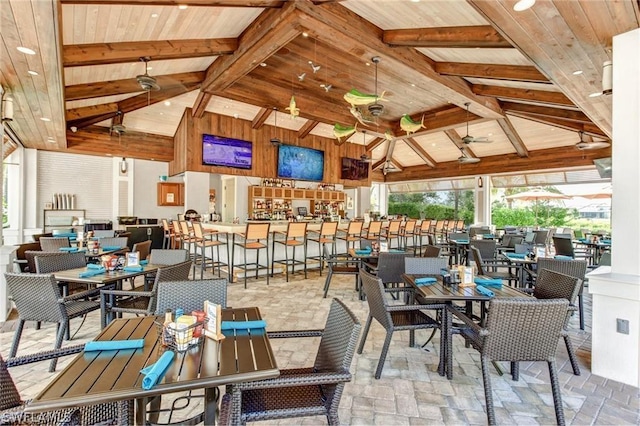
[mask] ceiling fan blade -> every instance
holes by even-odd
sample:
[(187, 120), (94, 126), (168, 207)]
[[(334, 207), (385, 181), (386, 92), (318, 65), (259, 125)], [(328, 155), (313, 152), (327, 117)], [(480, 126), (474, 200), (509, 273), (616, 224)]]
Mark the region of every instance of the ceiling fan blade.
[(487, 138), (489, 137), (474, 137), (471, 142), (476, 143), (490, 143), (494, 142), (491, 140)]

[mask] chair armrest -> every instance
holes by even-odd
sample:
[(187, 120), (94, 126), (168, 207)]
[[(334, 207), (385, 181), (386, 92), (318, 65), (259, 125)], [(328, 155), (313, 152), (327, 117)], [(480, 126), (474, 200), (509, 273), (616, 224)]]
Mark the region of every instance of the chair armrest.
[(51, 359), (78, 353), (84, 349), (84, 345), (77, 345), (51, 350), (15, 357), (6, 359), (7, 367), (12, 367), (24, 365), (32, 363)]
[(241, 390), (259, 389), (296, 386), (304, 386), (341, 383), (351, 381), (352, 375), (347, 371), (337, 371), (335, 372), (329, 372), (302, 374), (285, 375), (277, 378), (248, 382), (238, 383), (231, 385), (235, 388)]
[(68, 302), (74, 301), (86, 298), (87, 297), (97, 296), (101, 293), (99, 289), (89, 289), (91, 290), (86, 290), (81, 292), (75, 293), (71, 295), (63, 297), (59, 301), (63, 303)]
[(387, 312), (398, 311), (419, 311), (428, 309), (430, 308), (425, 307), (426, 305), (417, 304), (409, 305), (406, 304), (402, 305), (390, 305), (386, 307)]
[(454, 317), (456, 317), (475, 333), (479, 335), (484, 335), (484, 329), (482, 328), (470, 318), (468, 316), (454, 308), (450, 306), (447, 306), (447, 310), (452, 313)]
[(398, 287), (394, 288), (385, 288), (384, 291), (386, 293), (401, 293), (399, 292), (410, 293), (415, 294), (415, 289), (411, 287)]
[(154, 295), (152, 291), (140, 291), (118, 290), (108, 290), (100, 289), (100, 295), (102, 299), (105, 295), (122, 296), (126, 296), (147, 297), (151, 297)]
[(313, 337), (321, 337), (325, 331), (322, 328), (317, 330), (291, 330), (275, 331), (271, 331), (267, 332), (267, 336), (272, 339), (275, 338), (290, 338)]

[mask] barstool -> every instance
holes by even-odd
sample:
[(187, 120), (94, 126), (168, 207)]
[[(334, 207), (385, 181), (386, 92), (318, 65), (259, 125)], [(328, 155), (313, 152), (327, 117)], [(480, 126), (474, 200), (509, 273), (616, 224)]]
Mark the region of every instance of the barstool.
[[(192, 260), (195, 259), (195, 240), (192, 229), (191, 230), (190, 222), (183, 220), (179, 222), (181, 234), (181, 239), (182, 248), (186, 248)], [(191, 251), (192, 247), (194, 247), (194, 252)]]
[(417, 221), (414, 219), (410, 219), (405, 222), (404, 227), (401, 228), (400, 233), (402, 248), (405, 249), (409, 248), (408, 243), (408, 239), (411, 238), (412, 242), (411, 248), (412, 246), (415, 255), (416, 247), (416, 239), (417, 225), (416, 227)]
[(178, 221), (177, 220), (173, 220), (170, 224), (172, 228), (173, 232), (173, 244), (171, 248), (183, 248), (182, 245), (182, 234), (181, 227)]
[(383, 237), (387, 240), (388, 244), (388, 248), (391, 249), (392, 247), (391, 240), (396, 239), (398, 243), (397, 246), (399, 249), (401, 245), (400, 240), (400, 232), (402, 221), (400, 220), (391, 220), (388, 225), (387, 229), (380, 233), (378, 238)]
[(175, 235), (169, 222), (167, 219), (161, 219), (161, 220), (163, 227), (163, 243), (162, 248), (164, 249), (173, 248), (173, 243)]
[(381, 237), (382, 227), (382, 221), (370, 221), (367, 229), (365, 234), (362, 238), (369, 241), (374, 242), (379, 242)]
[(345, 253), (348, 252), (349, 246), (355, 248), (355, 242), (360, 242), (362, 230), (364, 222), (360, 221), (353, 221), (353, 220), (349, 222), (347, 230), (345, 231), (338, 230), (336, 237), (336, 239), (343, 240), (345, 241)]
[[(200, 250), (200, 260), (201, 270), (200, 279), (203, 279), (203, 274), (208, 264), (212, 267), (212, 273), (216, 274), (214, 269), (218, 268), (218, 276), (221, 277), (221, 267), (229, 265), (220, 260), (220, 246), (225, 246), (227, 251), (226, 256), (228, 262), (229, 256), (228, 248), (227, 233), (223, 233), (216, 231), (209, 231), (205, 233), (203, 229), (202, 224), (197, 221), (192, 224), (194, 232), (195, 253), (196, 257), (194, 263), (194, 280), (195, 278), (195, 267), (198, 260), (198, 247)], [(205, 249), (211, 248), (211, 257), (207, 259)], [(214, 259), (214, 246), (216, 250), (217, 259)], [(224, 235), (224, 241), (220, 241), (220, 235)], [(229, 280), (231, 280), (231, 272), (229, 267)]]
[[(271, 274), (273, 276), (275, 263), (284, 264), (286, 280), (288, 283), (289, 273), (288, 265), (291, 265), (292, 273), (295, 273), (295, 265), (303, 264), (305, 279), (307, 278), (307, 267), (306, 260), (307, 256), (306, 235), (307, 222), (289, 222), (286, 232), (278, 231), (273, 231), (272, 246), (272, 251)], [(283, 245), (285, 258), (280, 260), (275, 260), (275, 243)], [(296, 248), (301, 246), (304, 248), (304, 260), (297, 260), (295, 256)], [(288, 258), (288, 247), (292, 247), (292, 257)]]
[[(255, 277), (258, 278), (258, 271), (262, 269), (267, 269), (267, 286), (269, 283), (269, 262), (268, 239), (270, 223), (248, 223), (244, 233), (238, 233), (233, 235), (233, 241), (231, 259), (231, 275), (235, 267), (243, 269), (244, 273), (244, 286), (246, 289), (247, 281), (247, 272), (251, 269), (247, 267), (254, 264), (255, 273)], [(244, 263), (240, 266), (235, 266), (235, 248), (237, 245), (243, 249), (243, 255)], [(266, 253), (267, 261), (265, 265), (260, 265), (259, 260), (259, 254), (261, 249), (266, 249)], [(247, 250), (256, 250), (256, 262), (247, 262)], [(236, 241), (237, 236), (242, 241)]]
[(320, 263), (320, 275), (322, 275), (322, 271), (324, 267), (324, 248), (326, 244), (332, 244), (331, 254), (335, 254), (336, 250), (335, 246), (338, 227), (338, 222), (323, 222), (319, 231), (315, 230), (309, 230), (307, 233), (307, 242), (316, 242), (318, 245), (318, 256), (308, 256), (307, 259), (319, 259)]

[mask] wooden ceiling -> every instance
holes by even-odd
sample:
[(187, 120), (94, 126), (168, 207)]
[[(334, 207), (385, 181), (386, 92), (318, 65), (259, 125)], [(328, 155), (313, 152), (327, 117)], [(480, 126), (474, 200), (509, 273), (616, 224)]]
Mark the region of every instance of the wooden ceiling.
[[(392, 168), (384, 180), (393, 181), (519, 170), (592, 165), (592, 159), (609, 156), (611, 149), (580, 151), (573, 146), (580, 140), (608, 140), (611, 136), (611, 96), (589, 96), (602, 90), (602, 62), (611, 59), (612, 36), (640, 27), (639, 0), (538, 0), (532, 8), (518, 13), (512, 9), (516, 1), (458, 0), (387, 1), (167, 0), (5, 0), (1, 12), (2, 33), (0, 83), (14, 99), (15, 119), (8, 125), (26, 147), (104, 155), (105, 138), (115, 139), (123, 151), (112, 154), (166, 160), (170, 155), (168, 139), (173, 136), (185, 108), (191, 107), (197, 117), (208, 111), (253, 121), (255, 127), (267, 124), (295, 129), (301, 139), (311, 134), (333, 138), (333, 124), (354, 125), (356, 121), (342, 95), (354, 87), (364, 93), (376, 93), (376, 67), (371, 57), (381, 57), (377, 69), (377, 94), (384, 92), (383, 115), (351, 137), (350, 142), (369, 145), (377, 169)], [(150, 57), (148, 74), (156, 78), (161, 91), (142, 91), (135, 77), (146, 71), (140, 57)], [(398, 124), (404, 113), (425, 125), (409, 138)], [(492, 139), (491, 144), (463, 144), (464, 134)], [(293, 94), (301, 115), (293, 120), (285, 110)], [(461, 150), (469, 157), (480, 157), (479, 164), (459, 164)], [(108, 130), (116, 122), (128, 129), (120, 135)], [(31, 47), (36, 55), (19, 53), (17, 46)], [(392, 142), (383, 138), (388, 129), (395, 137)], [(144, 141), (144, 149), (136, 149), (135, 141)], [(156, 136), (159, 148), (150, 148)]]

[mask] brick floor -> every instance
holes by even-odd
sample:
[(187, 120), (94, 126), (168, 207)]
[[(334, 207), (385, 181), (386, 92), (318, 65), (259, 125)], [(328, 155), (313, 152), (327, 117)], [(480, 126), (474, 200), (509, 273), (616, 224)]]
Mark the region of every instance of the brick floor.
[[(439, 343), (438, 335), (424, 348), (408, 346), (408, 333), (396, 332), (380, 380), (373, 378), (385, 331), (379, 324), (373, 323), (363, 353), (355, 355), (352, 367), (354, 378), (346, 387), (339, 411), (341, 423), (361, 425), (486, 424), (485, 404), (479, 358), (476, 351), (465, 347), (461, 338), (454, 336), (453, 354), (454, 378), (450, 382), (437, 374)], [(268, 288), (264, 279), (249, 281), (246, 291), (241, 283), (230, 284), (228, 291), (228, 306), (258, 306), (270, 330), (318, 328), (324, 324), (332, 297), (341, 298), (364, 323), (368, 312), (367, 303), (359, 300), (354, 290), (352, 277), (334, 276), (327, 300), (322, 298), (325, 275), (320, 277), (316, 271), (310, 271), (306, 280), (300, 275), (293, 275), (287, 284), (282, 277), (275, 275)], [(591, 299), (585, 291), (585, 305), (586, 331), (579, 331), (577, 317), (572, 319), (570, 332), (581, 366), (582, 376), (573, 376), (563, 341), (558, 346), (557, 360), (559, 369), (564, 411), (567, 423), (577, 425), (640, 424), (640, 397), (638, 389), (590, 374), (590, 345)], [(508, 373), (500, 377), (492, 367), (491, 371), (497, 419), (499, 424), (555, 424), (555, 419), (546, 363), (522, 363), (519, 382), (513, 382)], [(312, 365), (315, 354), (317, 338), (309, 341), (278, 339), (271, 342), (281, 369)], [(23, 398), (33, 398), (57, 373), (47, 373), (48, 361), (10, 369)], [(25, 330), (18, 355), (52, 348), (56, 326), (44, 324), (39, 331), (32, 326)], [(69, 345), (91, 340), (99, 331), (99, 315), (92, 312)], [(6, 358), (12, 341), (14, 323), (10, 321), (0, 325), (0, 352)], [(271, 424), (326, 424), (325, 418), (294, 419)], [(420, 345), (429, 337), (430, 331), (417, 331), (416, 340)], [(70, 361), (66, 358), (58, 362), (58, 372)], [(72, 334), (81, 321), (76, 319), (71, 322)]]

